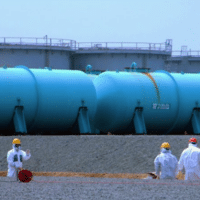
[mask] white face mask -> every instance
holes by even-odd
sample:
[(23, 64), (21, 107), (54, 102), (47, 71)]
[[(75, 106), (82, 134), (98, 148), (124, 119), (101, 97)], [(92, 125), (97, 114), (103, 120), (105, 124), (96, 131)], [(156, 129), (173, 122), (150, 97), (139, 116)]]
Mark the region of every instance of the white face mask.
[(13, 146), (13, 148), (17, 151), (21, 150), (21, 146), (16, 147), (14, 143)]

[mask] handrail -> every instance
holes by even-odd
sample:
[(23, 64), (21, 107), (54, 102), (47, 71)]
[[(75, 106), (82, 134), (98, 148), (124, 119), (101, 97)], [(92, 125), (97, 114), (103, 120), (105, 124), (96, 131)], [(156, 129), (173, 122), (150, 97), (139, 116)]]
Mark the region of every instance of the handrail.
[(0, 37), (0, 46), (17, 45), (25, 45), (42, 46), (50, 46), (64, 47), (69, 49), (73, 49), (73, 51), (76, 47), (76, 41), (74, 40), (67, 39), (49, 38), (45, 37), (41, 38), (25, 37)]
[(76, 50), (86, 50), (90, 51), (99, 50), (136, 50), (141, 50), (160, 51), (167, 51), (171, 52), (172, 48), (172, 46), (170, 45), (166, 45), (166, 43), (151, 43), (133, 42), (78, 42), (76, 46)]
[(165, 43), (160, 43), (130, 42), (80, 42), (78, 43), (74, 40), (67, 39), (51, 38), (47, 38), (47, 36), (46, 36), (42, 38), (26, 37), (0, 37), (0, 46), (19, 45), (31, 45), (35, 46), (62, 47), (73, 50), (80, 50), (78, 51), (85, 50), (93, 51), (100, 50), (107, 50), (105, 51), (112, 50), (139, 50), (160, 51), (164, 51), (171, 52), (172, 48), (172, 45), (169, 45)]
[(185, 56), (190, 57), (200, 57), (200, 50), (192, 50), (194, 51), (190, 50), (188, 51), (172, 51), (172, 55), (170, 56), (175, 57), (187, 57)]
[(158, 43), (136, 42), (78, 42), (78, 43), (74, 40), (67, 39), (53, 38), (47, 38), (47, 36), (43, 37), (38, 37), (40, 38), (31, 37), (0, 37), (0, 46), (6, 46), (15, 45), (13, 46), (21, 45), (26, 46), (30, 45), (33, 46), (60, 47), (65, 48), (71, 50), (84, 51), (82, 50), (91, 51), (99, 51), (99, 50), (103, 51), (120, 50), (120, 51), (127, 50), (138, 50), (159, 51), (163, 51), (170, 52), (172, 57), (182, 57), (186, 56), (191, 57), (200, 57), (200, 50), (196, 50), (182, 51), (172, 51), (172, 45), (166, 43)]

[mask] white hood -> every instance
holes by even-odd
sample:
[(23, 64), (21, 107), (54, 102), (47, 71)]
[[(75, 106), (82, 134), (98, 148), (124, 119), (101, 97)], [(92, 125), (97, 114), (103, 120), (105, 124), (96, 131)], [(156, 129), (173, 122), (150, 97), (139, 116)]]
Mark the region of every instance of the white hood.
[(194, 144), (190, 143), (189, 142), (188, 147), (197, 147), (197, 144)]

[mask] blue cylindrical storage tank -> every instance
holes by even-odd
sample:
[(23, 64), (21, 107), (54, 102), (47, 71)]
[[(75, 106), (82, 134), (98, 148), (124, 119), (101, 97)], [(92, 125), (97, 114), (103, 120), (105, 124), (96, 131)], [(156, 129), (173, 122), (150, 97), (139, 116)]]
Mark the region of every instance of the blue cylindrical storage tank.
[(143, 108), (143, 114), (147, 133), (159, 134), (178, 133), (184, 130), (190, 121), (194, 108), (197, 107), (200, 102), (200, 74), (187, 74), (169, 73), (165, 71), (158, 71), (153, 73), (121, 72), (105, 72), (101, 74), (93, 81), (97, 92), (97, 110), (95, 120), (96, 127), (103, 132), (120, 133), (126, 133), (127, 128), (131, 126), (133, 119), (135, 110), (139, 107)]
[(81, 106), (87, 107), (88, 109), (89, 120), (93, 120), (96, 110), (97, 101), (96, 96), (96, 92), (92, 81), (84, 72), (73, 70), (60, 70), (38, 69), (30, 69), (24, 66), (18, 66), (15, 68), (0, 68), (0, 86), (1, 90), (0, 97), (0, 113), (4, 113), (0, 117), (0, 129), (3, 130), (7, 129), (10, 125), (12, 120), (15, 107), (19, 105), (24, 107), (24, 114), (28, 131), (36, 131), (40, 130), (45, 131), (64, 131), (72, 127), (76, 120)]

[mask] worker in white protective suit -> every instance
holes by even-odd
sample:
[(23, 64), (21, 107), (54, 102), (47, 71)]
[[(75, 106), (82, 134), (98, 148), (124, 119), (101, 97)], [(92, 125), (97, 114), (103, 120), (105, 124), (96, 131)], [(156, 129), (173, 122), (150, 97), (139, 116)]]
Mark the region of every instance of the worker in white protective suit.
[(17, 179), (17, 172), (22, 169), (22, 164), (23, 160), (27, 160), (31, 157), (30, 150), (26, 150), (26, 152), (21, 150), (21, 141), (17, 138), (15, 138), (12, 143), (13, 145), (13, 149), (9, 151), (8, 150), (7, 156), (8, 168), (8, 172), (7, 176), (10, 177), (16, 177)]
[(183, 151), (180, 157), (179, 164), (178, 162), (179, 167), (179, 171), (183, 171), (181, 170), (185, 169), (185, 180), (200, 180), (200, 150), (197, 146), (197, 139), (195, 138), (190, 138), (188, 142), (189, 142), (188, 146), (189, 147), (184, 150)]
[(178, 162), (177, 157), (171, 154), (170, 146), (168, 142), (167, 142), (162, 143), (161, 148), (160, 154), (155, 158), (154, 162), (156, 175), (161, 179), (175, 179), (178, 173)]

